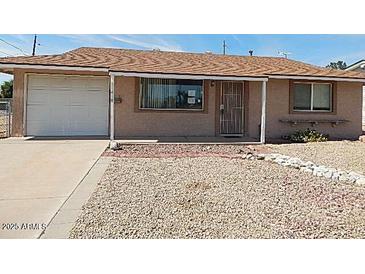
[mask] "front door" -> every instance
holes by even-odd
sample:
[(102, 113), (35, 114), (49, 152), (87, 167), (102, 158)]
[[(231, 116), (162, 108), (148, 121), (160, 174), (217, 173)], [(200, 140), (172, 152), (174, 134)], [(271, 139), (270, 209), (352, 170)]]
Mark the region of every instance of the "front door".
[(221, 86), (220, 107), (220, 134), (223, 136), (243, 136), (244, 132), (244, 112), (243, 108), (244, 104), (243, 99), (243, 82), (232, 82), (224, 81)]

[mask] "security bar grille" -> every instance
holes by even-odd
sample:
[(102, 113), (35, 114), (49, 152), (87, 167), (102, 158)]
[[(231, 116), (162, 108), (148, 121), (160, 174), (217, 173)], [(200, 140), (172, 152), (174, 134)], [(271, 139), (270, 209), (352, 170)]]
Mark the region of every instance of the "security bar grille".
[(222, 82), (221, 92), (220, 119), (220, 132), (222, 136), (242, 136), (244, 132), (244, 123), (243, 100), (243, 82)]

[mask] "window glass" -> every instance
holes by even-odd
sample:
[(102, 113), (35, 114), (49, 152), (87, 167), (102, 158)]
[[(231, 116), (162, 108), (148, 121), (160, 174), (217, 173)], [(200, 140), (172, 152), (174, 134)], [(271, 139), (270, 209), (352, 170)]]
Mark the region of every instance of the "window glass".
[(294, 110), (311, 110), (311, 84), (294, 83)]
[(140, 106), (141, 108), (160, 109), (202, 109), (203, 103), (203, 81), (201, 80), (160, 79), (146, 78), (141, 78), (141, 91)]
[(330, 103), (331, 101), (331, 85), (329, 84), (313, 84), (313, 110), (324, 110), (329, 111), (331, 107)]

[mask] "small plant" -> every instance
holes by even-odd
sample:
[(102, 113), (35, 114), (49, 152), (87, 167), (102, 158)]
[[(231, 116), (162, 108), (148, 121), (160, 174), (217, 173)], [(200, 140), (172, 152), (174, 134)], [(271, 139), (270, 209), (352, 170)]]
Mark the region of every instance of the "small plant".
[(329, 135), (320, 133), (313, 129), (308, 129), (304, 130), (300, 130), (288, 136), (284, 136), (284, 139), (288, 140), (292, 142), (302, 143), (313, 142), (323, 142), (328, 141)]

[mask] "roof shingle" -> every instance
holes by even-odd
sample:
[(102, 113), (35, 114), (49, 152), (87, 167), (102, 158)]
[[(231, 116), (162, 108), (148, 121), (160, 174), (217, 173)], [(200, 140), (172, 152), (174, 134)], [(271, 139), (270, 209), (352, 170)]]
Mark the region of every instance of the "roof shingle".
[(208, 53), (197, 53), (154, 51), (108, 48), (99, 48), (83, 47), (62, 54), (56, 55), (24, 56), (0, 58), (0, 64), (16, 64), (39, 65), (66, 66), (91, 67), (96, 68), (105, 68), (111, 71), (152, 73), (226, 76), (253, 77), (274, 76), (272, 75), (295, 76), (330, 77), (335, 77), (361, 79), (365, 79), (365, 73), (348, 71), (329, 69), (311, 65), (301, 62), (279, 57), (238, 56), (236, 55), (223, 55)]

